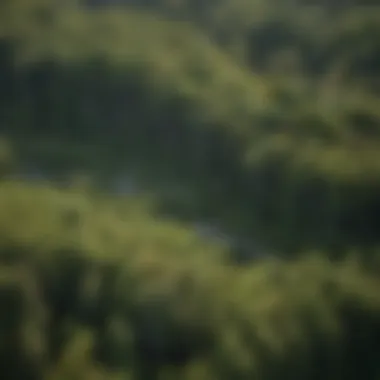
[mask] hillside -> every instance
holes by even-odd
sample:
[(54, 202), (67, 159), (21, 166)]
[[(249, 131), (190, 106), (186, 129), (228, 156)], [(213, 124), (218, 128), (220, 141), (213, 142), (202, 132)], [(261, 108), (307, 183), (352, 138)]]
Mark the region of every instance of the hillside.
[(380, 298), (378, 278), (364, 273), (355, 258), (336, 265), (317, 256), (307, 258), (295, 263), (265, 262), (247, 267), (232, 267), (223, 258), (223, 247), (202, 243), (195, 235), (169, 222), (160, 221), (153, 217), (145, 200), (113, 199), (74, 188), (63, 191), (47, 185), (5, 181), (0, 186), (0, 299), (2, 314), (0, 331), (2, 340), (0, 374), (15, 379), (145, 379), (230, 379), (258, 376), (268, 380), (284, 378), (345, 379), (376, 379), (378, 368)]
[[(378, 150), (378, 103), (376, 84), (377, 42), (364, 43), (369, 35), (377, 33), (377, 9), (362, 8), (355, 19), (352, 7), (346, 6), (333, 14), (323, 4), (316, 6), (314, 12), (306, 15), (304, 6), (290, 7), (284, 14), (256, 4), (263, 11), (250, 21), (254, 11), (246, 12), (248, 27), (238, 38), (249, 45), (244, 51), (265, 59), (260, 46), (266, 43), (268, 50), (264, 67), (256, 58), (250, 65), (214, 42), (213, 32), (200, 33), (191, 18), (187, 23), (165, 20), (165, 10), (157, 4), (147, 9), (105, 7), (92, 12), (85, 8), (51, 6), (50, 13), (45, 11), (45, 22), (29, 22), (30, 30), (13, 26), (8, 29), (20, 39), (14, 54), (19, 69), (11, 75), (5, 74), (7, 86), (2, 87), (4, 102), (3, 130), (14, 138), (21, 135), (29, 147), (31, 140), (58, 140), (61, 147), (63, 141), (96, 145), (103, 165), (106, 161), (123, 162), (127, 159), (160, 166), (161, 172), (204, 184), (203, 197), (209, 214), (220, 219), (231, 228), (236, 225), (243, 234), (256, 234), (278, 244), (278, 248), (296, 251), (318, 247), (324, 249), (347, 249), (350, 245), (372, 247), (378, 244), (377, 193), (379, 179)], [(291, 48), (302, 67), (294, 66), (284, 55), (290, 53)], [(310, 64), (317, 60), (316, 55), (325, 57), (316, 72)], [(288, 37), (287, 42), (272, 35), (280, 26), (284, 30), (275, 32)], [(265, 33), (249, 39), (249, 26), (256, 33)], [(234, 204), (230, 209), (221, 210), (227, 203)], [(364, 62), (373, 62), (371, 72)], [(209, 198), (217, 191), (220, 199)], [(269, 60), (275, 61), (278, 67), (274, 69)], [(265, 42), (266, 36), (272, 36), (272, 42)], [(74, 165), (81, 165), (71, 156)]]
[[(284, 380), (379, 380), (380, 311), (379, 284), (380, 146), (379, 131), (380, 7), (370, 1), (242, 0), (145, 0), (107, 1), (3, 0), (0, 4), (0, 312), (0, 378), (16, 380), (233, 380), (237, 379)], [(238, 254), (248, 253), (252, 260), (236, 261)], [(238, 249), (232, 250), (224, 236), (237, 242)], [(213, 241), (200, 236), (203, 228), (206, 235), (215, 234)]]

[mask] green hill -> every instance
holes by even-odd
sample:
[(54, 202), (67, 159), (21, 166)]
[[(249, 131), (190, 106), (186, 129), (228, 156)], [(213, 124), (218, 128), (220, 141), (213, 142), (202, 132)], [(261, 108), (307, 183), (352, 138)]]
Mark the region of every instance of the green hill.
[(150, 213), (146, 203), (132, 199), (117, 200), (75, 189), (63, 191), (42, 184), (28, 185), (18, 182), (2, 182), (0, 190), (0, 307), (5, 310), (0, 321), (2, 344), (0, 373), (15, 379), (61, 379), (65, 378), (122, 379), (227, 379), (259, 376), (263, 379), (295, 378), (336, 379), (375, 379), (378, 373), (379, 325), (380, 301), (378, 291), (378, 278), (364, 272), (355, 260), (335, 265), (316, 256), (294, 263), (269, 262), (243, 267), (233, 267), (224, 261), (222, 248), (203, 243), (185, 229), (156, 219)]

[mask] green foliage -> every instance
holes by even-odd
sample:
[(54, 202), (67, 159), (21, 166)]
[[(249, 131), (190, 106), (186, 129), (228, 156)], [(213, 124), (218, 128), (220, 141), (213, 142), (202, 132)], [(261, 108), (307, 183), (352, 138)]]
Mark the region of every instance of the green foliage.
[[(13, 0), (0, 3), (0, 129), (16, 149), (19, 167), (35, 165), (57, 176), (68, 171), (72, 182), (65, 191), (46, 184), (25, 184), (7, 179), (15, 159), (9, 141), (0, 144), (0, 309), (0, 359), (0, 376), (14, 380), (115, 379), (159, 380), (174, 379), (226, 380), (235, 379), (378, 379), (380, 330), (379, 265), (379, 129), (379, 8), (363, 3), (280, 1), (127, 1), (127, 8), (88, 9), (81, 0), (65, 4), (51, 0)], [(290, 263), (277, 260), (237, 267), (228, 260), (226, 246), (204, 242), (182, 224), (156, 217), (159, 208), (191, 217), (213, 217), (241, 235), (258, 236), (288, 257), (301, 252), (304, 257)], [(148, 185), (158, 191), (158, 198), (110, 198), (95, 190), (87, 179), (88, 173), (101, 172), (98, 182), (127, 167), (148, 170)], [(167, 194), (162, 182), (171, 184), (178, 181), (175, 199)], [(315, 256), (305, 255), (310, 249), (320, 252)], [(354, 251), (353, 258), (347, 258), (347, 249)]]
[[(376, 193), (379, 181), (378, 148), (379, 107), (377, 96), (378, 39), (372, 38), (378, 31), (378, 8), (344, 6), (335, 9), (318, 2), (315, 7), (258, 1), (253, 3), (219, 1), (207, 6), (185, 1), (175, 10), (167, 3), (153, 2), (151, 12), (132, 8), (104, 8), (95, 12), (69, 5), (58, 8), (55, 3), (17, 3), (29, 15), (42, 9), (50, 11), (49, 23), (34, 22), (27, 29), (11, 29), (20, 42), (9, 47), (10, 38), (3, 38), (4, 51), (1, 55), (5, 76), (3, 111), (0, 116), (4, 131), (14, 138), (24, 161), (37, 160), (51, 170), (92, 169), (106, 171), (127, 161), (150, 166), (152, 172), (198, 185), (201, 212), (232, 226), (231, 215), (238, 215), (240, 233), (255, 233), (288, 252), (318, 247), (329, 252), (339, 247), (378, 245), (376, 209), (380, 208)], [(220, 34), (229, 36), (244, 47), (247, 56), (241, 61), (213, 42)], [(208, 26), (204, 35), (191, 24), (162, 18), (169, 15), (175, 19), (187, 13), (191, 22)], [(12, 15), (20, 17), (21, 12), (14, 9)], [(9, 65), (11, 55), (15, 65)]]
[[(378, 279), (364, 272), (356, 259), (336, 265), (315, 255), (295, 263), (270, 262), (239, 268), (227, 264), (220, 248), (202, 243), (187, 231), (149, 215), (149, 211), (131, 200), (117, 201), (72, 190), (61, 191), (47, 186), (9, 182), (2, 184), (0, 193), (1, 279), (1, 309), (7, 311), (1, 320), (1, 331), (7, 354), (19, 360), (2, 361), (2, 371), (13, 374), (14, 378), (40, 378), (53, 379), (78, 378), (101, 379), (121, 378), (140, 379), (179, 378), (227, 379), (259, 376), (263, 379), (293, 378), (338, 379), (355, 379), (364, 374), (370, 380), (379, 372), (378, 357), (380, 304)], [(19, 372), (21, 359), (23, 375)]]

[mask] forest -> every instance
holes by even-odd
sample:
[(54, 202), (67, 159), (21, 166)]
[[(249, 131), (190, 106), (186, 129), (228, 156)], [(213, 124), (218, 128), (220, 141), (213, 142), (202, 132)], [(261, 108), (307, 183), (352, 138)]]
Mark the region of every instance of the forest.
[[(1, 0), (0, 13), (0, 377), (9, 380), (294, 380), (380, 380), (380, 4), (373, 0), (83, 0)], [(214, 223), (237, 241), (238, 248), (221, 239), (206, 239), (193, 228), (197, 222)], [(122, 182), (122, 192), (115, 191), (116, 181)]]

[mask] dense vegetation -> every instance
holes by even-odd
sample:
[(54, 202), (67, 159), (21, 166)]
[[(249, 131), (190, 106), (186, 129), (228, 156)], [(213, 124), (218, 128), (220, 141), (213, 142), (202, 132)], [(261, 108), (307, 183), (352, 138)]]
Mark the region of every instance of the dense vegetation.
[(126, 199), (116, 200), (74, 189), (63, 191), (41, 185), (26, 185), (14, 182), (3, 182), (0, 192), (1, 280), (2, 375), (7, 379), (116, 379), (242, 379), (249, 378), (272, 379), (376, 379), (379, 374), (378, 354), (380, 333), (379, 324), (380, 305), (379, 280), (364, 274), (356, 260), (352, 259), (338, 266), (317, 256), (296, 263), (266, 262), (255, 266), (238, 269), (226, 264), (223, 248), (203, 243), (195, 236), (168, 222), (157, 222), (143, 205)]
[[(379, 380), (380, 373), (380, 295), (379, 270), (380, 156), (379, 101), (380, 79), (380, 7), (370, 1), (274, 0), (91, 1), (3, 0), (0, 4), (0, 131), (9, 143), (0, 145), (0, 378), (17, 380), (116, 379), (158, 380), (305, 379)], [(41, 183), (29, 184), (11, 178), (13, 174), (36, 166), (59, 178), (64, 173), (89, 173), (99, 184), (132, 167), (153, 183), (174, 183), (190, 190), (191, 198), (177, 203), (160, 197), (116, 197), (79, 181), (64, 189)], [(163, 217), (162, 211), (185, 219), (214, 218), (235, 234), (252, 237), (278, 250), (286, 260), (275, 259), (244, 266), (235, 266), (225, 246), (207, 243), (188, 230), (185, 223)]]
[[(313, 6), (286, 2), (209, 2), (184, 1), (175, 13), (171, 6), (156, 1), (137, 8), (88, 7), (63, 7), (55, 2), (39, 1), (39, 12), (32, 12), (33, 3), (19, 0), (4, 10), (2, 53), (2, 128), (14, 138), (35, 139), (55, 152), (54, 141), (67, 153), (62, 141), (92, 145), (97, 161), (125, 162), (127, 155), (129, 160), (159, 164), (163, 171), (189, 182), (201, 184), (203, 205), (200, 209), (245, 234), (256, 233), (260, 238), (290, 252), (301, 251), (317, 246), (326, 251), (337, 251), (351, 246), (372, 247), (378, 244), (379, 180), (378, 149), (379, 38), (378, 7), (317, 3)], [(79, 147), (79, 154), (70, 153), (70, 159), (76, 164), (87, 157)]]

